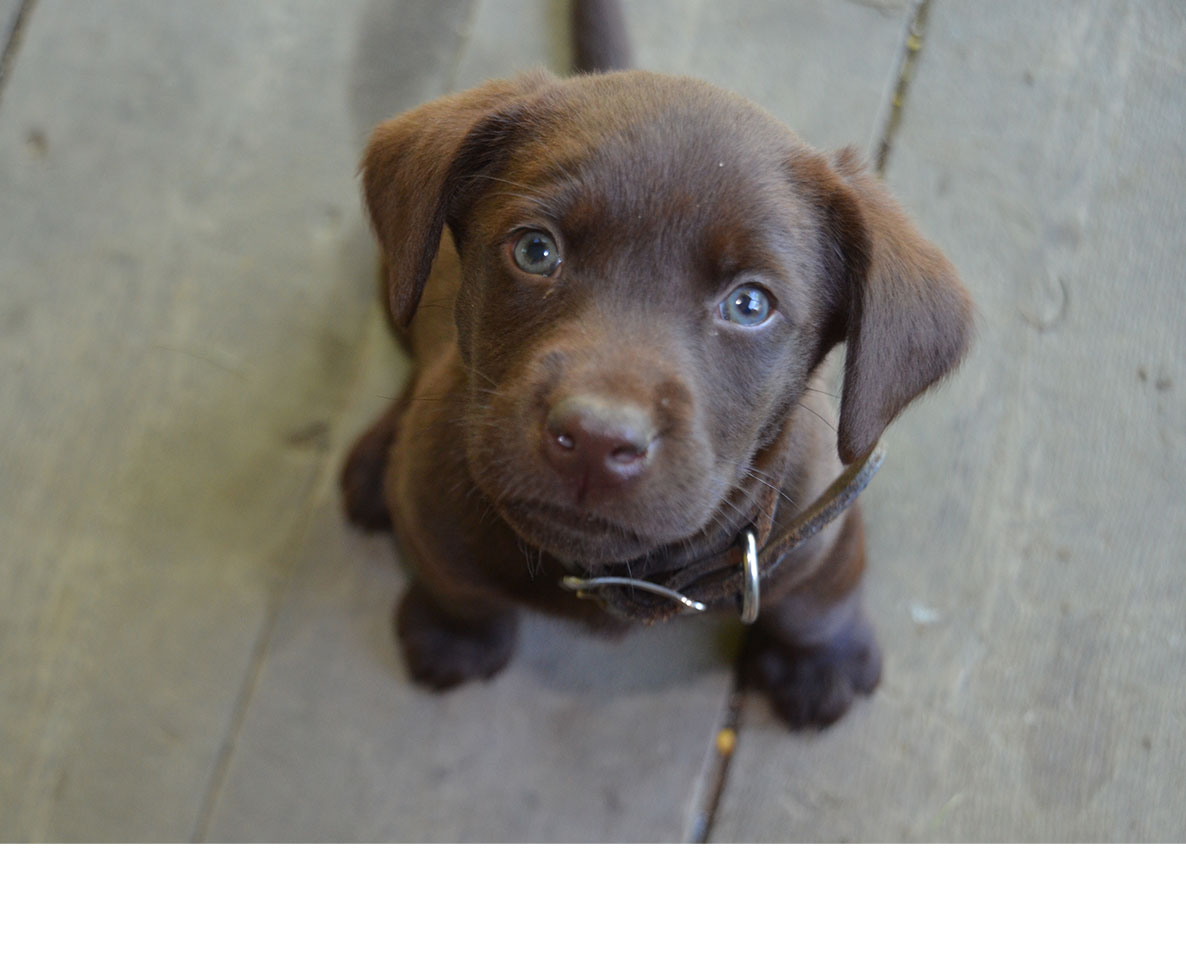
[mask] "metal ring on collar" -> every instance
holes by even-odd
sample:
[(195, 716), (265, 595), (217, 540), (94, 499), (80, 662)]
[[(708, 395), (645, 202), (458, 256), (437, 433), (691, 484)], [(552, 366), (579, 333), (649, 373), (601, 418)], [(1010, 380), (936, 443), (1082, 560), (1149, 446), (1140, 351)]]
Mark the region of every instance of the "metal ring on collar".
[(747, 625), (752, 624), (758, 618), (760, 606), (760, 581), (756, 537), (754, 529), (748, 528), (743, 531), (740, 541), (742, 550), (741, 622)]

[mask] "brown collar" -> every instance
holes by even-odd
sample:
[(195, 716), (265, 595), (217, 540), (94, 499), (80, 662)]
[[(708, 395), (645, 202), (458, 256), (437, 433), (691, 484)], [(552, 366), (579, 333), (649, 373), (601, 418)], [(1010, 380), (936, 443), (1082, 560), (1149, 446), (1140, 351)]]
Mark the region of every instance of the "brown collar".
[(743, 622), (751, 623), (758, 617), (761, 581), (770, 578), (790, 553), (828, 525), (857, 499), (881, 464), (885, 453), (879, 444), (847, 467), (810, 506), (782, 527), (776, 527), (776, 508), (781, 492), (771, 485), (764, 515), (758, 518), (766, 524), (746, 526), (732, 545), (724, 551), (689, 564), (676, 571), (641, 579), (620, 576), (564, 577), (560, 584), (583, 598), (592, 599), (609, 612), (624, 619), (653, 623), (689, 611), (702, 612), (732, 603), (738, 604)]

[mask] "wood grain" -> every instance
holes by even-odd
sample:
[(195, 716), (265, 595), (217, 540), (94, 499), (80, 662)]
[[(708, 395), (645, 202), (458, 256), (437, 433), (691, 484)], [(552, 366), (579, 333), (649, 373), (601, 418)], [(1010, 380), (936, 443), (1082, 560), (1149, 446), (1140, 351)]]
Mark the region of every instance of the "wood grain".
[(42, 0), (31, 16), (0, 111), (0, 628), (0, 838), (31, 840), (175, 840), (189, 837), (246, 671), (287, 574), (317, 471), (325, 462), (326, 432), (352, 368), (371, 297), (369, 251), (354, 195), (350, 124), (342, 108), (344, 80), (356, 38), (355, 8), (314, 4), (226, 5), (218, 17), (200, 16), (193, 5), (124, 0), (96, 6)]

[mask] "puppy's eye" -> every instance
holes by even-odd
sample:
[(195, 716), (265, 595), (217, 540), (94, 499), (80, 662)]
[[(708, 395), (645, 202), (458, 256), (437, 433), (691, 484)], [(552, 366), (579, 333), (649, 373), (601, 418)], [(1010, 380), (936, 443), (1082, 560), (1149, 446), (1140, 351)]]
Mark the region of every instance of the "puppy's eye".
[(519, 235), (514, 243), (512, 251), (515, 263), (522, 270), (533, 275), (550, 276), (561, 263), (559, 248), (554, 238), (545, 231), (532, 229), (525, 231)]
[(760, 286), (751, 283), (741, 285), (732, 291), (718, 307), (723, 318), (727, 321), (741, 326), (754, 327), (764, 323), (770, 316), (773, 311), (774, 301), (770, 294)]

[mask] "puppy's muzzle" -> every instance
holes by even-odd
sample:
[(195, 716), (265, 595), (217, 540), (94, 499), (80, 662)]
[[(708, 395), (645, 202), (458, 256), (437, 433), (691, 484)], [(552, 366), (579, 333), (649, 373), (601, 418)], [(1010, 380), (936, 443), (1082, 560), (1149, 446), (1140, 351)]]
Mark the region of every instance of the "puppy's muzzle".
[(578, 504), (598, 499), (615, 491), (644, 474), (652, 462), (657, 443), (658, 433), (654, 422), (645, 410), (633, 404), (590, 395), (576, 395), (563, 398), (551, 407), (544, 420), (541, 433), (543, 450), (548, 463), (565, 483)]

